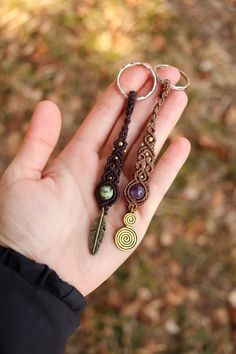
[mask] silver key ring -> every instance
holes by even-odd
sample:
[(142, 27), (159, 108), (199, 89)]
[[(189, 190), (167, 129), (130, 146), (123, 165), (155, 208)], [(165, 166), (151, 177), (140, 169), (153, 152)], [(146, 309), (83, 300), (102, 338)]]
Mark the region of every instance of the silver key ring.
[[(182, 91), (186, 89), (190, 86), (190, 80), (186, 73), (179, 69), (177, 69), (179, 72), (182, 78), (185, 80), (186, 84), (181, 86), (179, 85), (175, 85), (171, 84), (170, 87), (171, 89), (179, 91)], [(160, 78), (157, 74), (157, 71), (161, 68), (166, 67), (170, 67), (170, 65), (166, 64), (160, 64), (155, 67), (155, 74), (158, 81), (163, 84), (164, 80)]]
[(131, 62), (122, 67), (119, 72), (117, 78), (116, 83), (118, 88), (122, 95), (126, 98), (128, 98), (128, 96), (126, 92), (121, 88), (120, 81), (121, 74), (127, 69), (130, 67), (135, 66), (141, 66), (145, 68), (151, 73), (153, 80), (153, 84), (152, 88), (148, 93), (147, 95), (137, 97), (137, 101), (145, 100), (153, 94), (156, 88), (157, 84), (157, 76), (152, 68), (149, 64), (138, 62)]

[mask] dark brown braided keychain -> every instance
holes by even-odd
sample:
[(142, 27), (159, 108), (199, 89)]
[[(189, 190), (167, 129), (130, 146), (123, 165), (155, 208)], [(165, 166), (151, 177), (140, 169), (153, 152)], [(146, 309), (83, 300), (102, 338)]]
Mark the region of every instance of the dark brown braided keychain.
[[(124, 221), (125, 226), (118, 230), (115, 236), (115, 243), (118, 248), (124, 251), (131, 250), (136, 245), (138, 238), (137, 234), (132, 226), (136, 223), (136, 218), (134, 213), (137, 209), (137, 207), (144, 203), (147, 199), (150, 193), (149, 186), (149, 182), (150, 176), (154, 168), (155, 154), (155, 144), (156, 140), (155, 133), (156, 128), (155, 128), (157, 116), (161, 106), (163, 105), (169, 93), (171, 88), (177, 90), (183, 90), (190, 85), (189, 79), (185, 73), (179, 70), (180, 74), (186, 79), (187, 83), (185, 86), (181, 86), (171, 85), (169, 80), (161, 80), (157, 75), (157, 79), (161, 82), (162, 86), (158, 101), (154, 107), (151, 117), (148, 123), (147, 130), (137, 154), (137, 159), (133, 179), (125, 186), (124, 195), (127, 203), (128, 213), (125, 214)], [(157, 65), (156, 70), (161, 67), (165, 67), (169, 65)]]
[[(124, 156), (126, 151), (129, 126), (136, 101), (145, 99), (153, 93), (156, 87), (156, 75), (150, 66), (146, 64), (137, 62), (133, 63), (130, 63), (121, 68), (117, 78), (117, 86), (121, 93), (128, 99), (124, 123), (118, 137), (114, 143), (114, 148), (106, 163), (102, 177), (95, 190), (95, 194), (97, 202), (101, 211), (100, 215), (97, 217), (92, 226), (89, 238), (89, 250), (91, 254), (95, 254), (98, 250), (102, 242), (106, 230), (105, 215), (107, 215), (109, 207), (110, 207), (115, 203), (119, 196), (119, 181), (121, 172), (124, 162)], [(145, 96), (137, 97), (137, 93), (134, 91), (129, 92), (128, 96), (121, 88), (119, 80), (122, 72), (132, 66), (143, 66), (149, 70), (153, 76), (154, 82), (152, 90)]]

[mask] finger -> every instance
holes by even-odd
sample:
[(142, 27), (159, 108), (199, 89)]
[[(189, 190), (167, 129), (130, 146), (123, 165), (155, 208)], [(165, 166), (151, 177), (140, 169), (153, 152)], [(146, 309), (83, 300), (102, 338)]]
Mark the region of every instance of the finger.
[[(155, 136), (156, 136), (155, 153), (155, 157), (157, 156), (170, 133), (180, 118), (187, 104), (188, 99), (186, 93), (182, 91), (171, 91), (165, 102), (163, 106), (161, 106), (160, 111), (157, 116)], [(137, 158), (137, 152), (140, 147), (144, 137), (147, 132), (147, 128), (148, 120), (134, 143), (131, 147), (127, 154), (125, 163), (124, 167), (124, 171), (125, 175), (129, 178), (133, 175)]]
[(190, 152), (191, 148), (191, 144), (185, 137), (180, 137), (175, 139), (162, 156), (159, 161), (155, 167), (153, 174), (151, 175), (149, 187), (150, 187), (150, 194), (147, 201), (142, 205), (140, 209), (140, 213), (142, 217), (144, 228), (148, 226), (153, 215), (161, 201), (173, 182), (179, 171), (185, 162)]
[[(133, 144), (144, 128), (148, 119), (157, 100), (157, 98), (160, 92), (160, 86), (159, 84), (155, 92), (152, 96), (145, 100), (136, 102), (135, 108), (131, 118), (127, 140), (128, 144), (128, 148)], [(123, 112), (116, 121), (114, 126), (101, 152), (101, 156), (108, 156), (111, 151), (113, 147), (114, 142), (117, 138), (121, 130), (124, 123), (124, 118), (125, 112)], [(162, 68), (158, 73), (161, 78), (167, 78), (173, 83), (177, 83), (180, 77), (179, 71), (175, 67)], [(138, 95), (146, 95), (151, 89), (153, 83), (151, 77), (140, 90)]]
[(41, 173), (47, 162), (49, 157), (53, 150), (58, 140), (61, 128), (61, 115), (59, 109), (56, 104), (50, 101), (41, 101), (36, 107), (22, 143), (9, 168), (13, 168), (17, 175), (26, 175), (36, 179), (41, 178)]
[[(122, 112), (126, 100), (122, 94), (118, 90), (116, 86), (116, 82), (113, 82), (99, 99), (72, 139), (82, 141), (91, 147), (94, 151), (99, 151), (103, 145), (111, 131), (115, 122)], [(148, 71), (141, 67), (131, 67), (122, 74), (120, 81), (123, 89), (127, 92), (131, 90), (139, 90), (149, 78), (149, 71)]]

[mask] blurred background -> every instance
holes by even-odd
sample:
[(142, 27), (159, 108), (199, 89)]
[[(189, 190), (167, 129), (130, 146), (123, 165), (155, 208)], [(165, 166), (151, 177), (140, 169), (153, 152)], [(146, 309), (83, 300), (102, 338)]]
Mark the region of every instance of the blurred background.
[(180, 67), (190, 75), (192, 84), (189, 90), (189, 104), (182, 118), (169, 139), (181, 134), (188, 137), (192, 144), (191, 156), (155, 215), (146, 237), (136, 253), (107, 281), (92, 295), (87, 298), (88, 306), (81, 319), (82, 325), (70, 339), (65, 354), (145, 354), (153, 353), (172, 354), (236, 354), (236, 195), (235, 191), (236, 169), (235, 159), (236, 107), (236, 36), (236, 2), (232, 0), (126, 0), (77, 1), (69, 0), (1, 0), (0, 8), (0, 171), (3, 171), (14, 155), (23, 136), (36, 103), (45, 98), (55, 101), (63, 112), (63, 128), (56, 153), (65, 145), (95, 102), (96, 98), (115, 77), (120, 67), (130, 61), (145, 61), (151, 64), (166, 63)]

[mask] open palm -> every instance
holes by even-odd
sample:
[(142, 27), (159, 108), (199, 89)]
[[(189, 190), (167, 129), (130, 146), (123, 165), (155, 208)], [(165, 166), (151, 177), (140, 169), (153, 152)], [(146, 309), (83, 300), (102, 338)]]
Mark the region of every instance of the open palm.
[[(0, 244), (11, 248), (40, 263), (45, 263), (57, 272), (62, 279), (73, 285), (84, 295), (89, 294), (111, 275), (133, 251), (123, 252), (116, 248), (114, 241), (114, 233), (123, 225), (122, 218), (126, 210), (126, 204), (122, 196), (110, 210), (106, 218), (107, 228), (103, 242), (95, 256), (90, 254), (88, 248), (88, 235), (92, 223), (99, 213), (94, 194), (95, 188), (102, 174), (107, 158), (113, 147), (113, 142), (117, 137), (124, 120), (124, 99), (117, 90), (115, 83), (112, 83), (96, 104), (66, 147), (45, 169), (46, 163), (56, 144), (61, 130), (61, 119), (59, 110), (53, 102), (43, 101), (36, 108), (21, 146), (13, 160), (2, 176), (0, 183)], [(138, 243), (141, 241), (156, 209), (189, 154), (190, 144), (186, 138), (177, 138), (166, 151), (157, 164), (150, 180), (150, 197), (137, 212), (137, 221), (135, 228), (139, 238)], [(121, 195), (125, 185), (130, 179), (134, 170), (136, 154), (146, 130), (147, 120), (157, 99), (157, 93), (150, 98), (137, 103), (132, 116), (128, 138), (128, 147), (120, 183)], [(187, 102), (186, 93), (172, 91), (160, 112), (157, 122), (157, 136), (156, 153), (158, 153), (182, 113)], [(152, 84), (147, 72), (133, 67), (123, 76), (122, 85), (127, 90), (137, 90), (139, 95), (148, 91)], [(160, 76), (176, 82), (179, 77), (176, 68), (160, 70)]]

